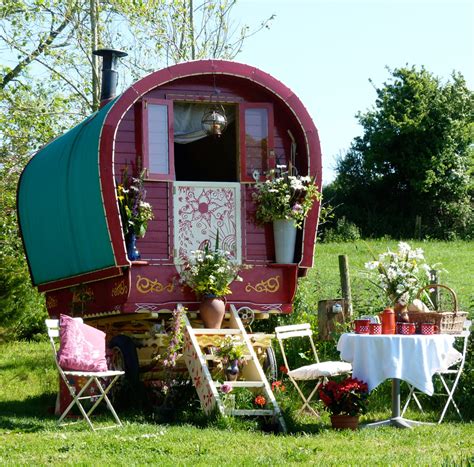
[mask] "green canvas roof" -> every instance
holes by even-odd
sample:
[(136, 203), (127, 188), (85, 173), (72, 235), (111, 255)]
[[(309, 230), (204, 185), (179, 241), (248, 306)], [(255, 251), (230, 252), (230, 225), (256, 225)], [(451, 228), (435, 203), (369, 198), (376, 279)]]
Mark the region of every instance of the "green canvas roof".
[(34, 285), (38, 285), (112, 267), (116, 264), (106, 220), (100, 182), (99, 159), (99, 143), (104, 120), (115, 101), (112, 101), (78, 125), (40, 150), (27, 165), (20, 179), (18, 191), (18, 208), (19, 220), (25, 248)]

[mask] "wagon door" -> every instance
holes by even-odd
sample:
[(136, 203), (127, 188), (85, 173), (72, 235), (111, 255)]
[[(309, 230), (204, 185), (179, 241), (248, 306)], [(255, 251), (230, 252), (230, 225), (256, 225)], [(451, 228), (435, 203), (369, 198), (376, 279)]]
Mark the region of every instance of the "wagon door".
[(206, 242), (210, 242), (211, 248), (215, 246), (217, 235), (219, 233), (219, 248), (230, 251), (237, 263), (242, 263), (241, 226), (241, 199), (240, 192), (241, 188), (239, 183), (201, 182), (186, 182), (174, 182), (173, 196), (174, 214), (174, 261), (176, 265), (182, 263), (183, 258), (188, 257), (191, 251), (203, 248)]

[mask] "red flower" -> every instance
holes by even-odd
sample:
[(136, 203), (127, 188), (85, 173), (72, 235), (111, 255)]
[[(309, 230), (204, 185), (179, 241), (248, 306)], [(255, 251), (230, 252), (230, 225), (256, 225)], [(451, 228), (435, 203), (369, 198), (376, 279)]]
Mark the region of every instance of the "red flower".
[(279, 369), (283, 374), (287, 374), (288, 373), (288, 369), (285, 365), (281, 365), (279, 368)]
[(266, 400), (264, 396), (260, 395), (259, 395), (255, 398), (254, 402), (256, 405), (261, 407), (262, 409), (266, 404)]
[(365, 413), (367, 409), (368, 387), (366, 383), (353, 378), (348, 378), (338, 383), (335, 381), (329, 381), (318, 388), (320, 398), (330, 412), (335, 415), (340, 414), (357, 415), (361, 413)]
[(286, 389), (285, 385), (283, 385), (282, 381), (277, 381), (273, 382), (271, 387), (272, 389), (272, 391), (284, 392)]

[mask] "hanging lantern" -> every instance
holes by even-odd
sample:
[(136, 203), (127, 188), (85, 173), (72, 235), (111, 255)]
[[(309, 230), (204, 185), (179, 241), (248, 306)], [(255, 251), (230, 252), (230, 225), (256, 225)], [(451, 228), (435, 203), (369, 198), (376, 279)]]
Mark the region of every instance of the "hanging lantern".
[(204, 113), (201, 121), (202, 129), (209, 135), (220, 137), (223, 132), (227, 126), (227, 120), (223, 106), (214, 106)]

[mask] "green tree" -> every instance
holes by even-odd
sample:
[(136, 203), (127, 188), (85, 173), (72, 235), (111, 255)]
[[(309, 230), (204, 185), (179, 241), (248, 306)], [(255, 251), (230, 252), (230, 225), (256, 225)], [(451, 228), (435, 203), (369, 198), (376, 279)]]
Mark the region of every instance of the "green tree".
[(112, 46), (126, 51), (129, 55), (123, 62), (130, 72), (121, 74), (126, 85), (140, 77), (163, 66), (183, 61), (204, 58), (233, 59), (241, 50), (245, 39), (268, 27), (274, 16), (270, 16), (253, 29), (245, 25), (235, 25), (232, 19), (232, 11), (238, 0), (151, 0), (147, 1), (123, 0), (3, 0), (0, 6), (0, 49), (11, 65), (0, 65), (0, 90), (13, 81), (25, 82), (26, 76), (31, 80), (31, 75), (24, 74), (34, 66), (36, 72), (60, 84), (63, 92), (74, 98), (73, 104), (86, 115), (99, 107), (100, 84), (99, 59), (91, 53), (94, 49)]
[[(16, 82), (7, 89), (0, 90), (0, 240), (0, 327), (9, 328), (8, 334), (15, 337), (30, 338), (41, 330), (46, 313), (42, 296), (31, 285), (27, 264), (24, 256), (22, 243), (17, 224), (16, 209), (16, 187), (21, 170), (30, 158), (32, 153), (57, 134), (65, 129), (68, 124), (67, 106), (68, 101), (55, 93), (49, 84), (39, 84), (29, 86)], [(69, 116), (73, 122), (77, 116)]]
[(440, 238), (464, 237), (473, 235), (472, 197), (473, 191), (473, 136), (474, 96), (459, 73), (453, 73), (450, 80), (445, 83), (424, 69), (412, 67), (392, 70), (390, 79), (380, 88), (376, 88), (377, 97), (374, 109), (356, 115), (363, 128), (363, 135), (354, 139), (349, 151), (338, 162), (336, 180), (325, 190), (325, 197), (333, 199), (334, 204), (340, 204), (339, 213), (362, 228), (364, 235), (391, 235), (397, 237), (412, 237), (417, 227), (417, 234)]

